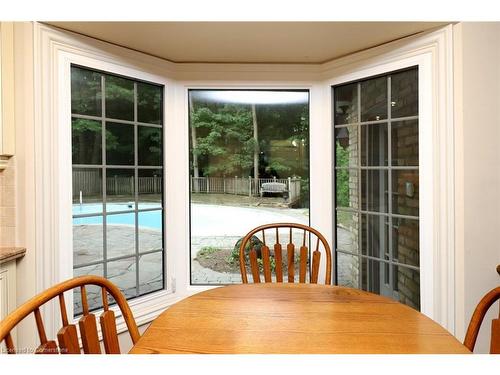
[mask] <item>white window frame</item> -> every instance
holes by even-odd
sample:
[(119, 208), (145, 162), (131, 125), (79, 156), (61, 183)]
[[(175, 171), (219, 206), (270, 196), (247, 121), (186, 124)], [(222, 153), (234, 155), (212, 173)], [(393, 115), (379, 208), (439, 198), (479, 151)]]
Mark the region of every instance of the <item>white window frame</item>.
[[(326, 80), (329, 90), (329, 102), (333, 103), (332, 86), (362, 79), (418, 65), (419, 95), (419, 149), (420, 213), (420, 270), (421, 312), (439, 323), (453, 333), (455, 332), (455, 267), (454, 230), (455, 226), (454, 207), (454, 145), (453, 110), (452, 28), (449, 26), (411, 41), (399, 41), (388, 44), (332, 62), (324, 74), (332, 78)], [(333, 122), (332, 103), (326, 113), (330, 126), (331, 143), (333, 141)], [(332, 172), (332, 190), (334, 185), (334, 177)], [(332, 212), (336, 208), (332, 204)]]
[[(330, 146), (322, 141), (321, 111), (320, 100), (323, 94), (322, 90), (315, 83), (292, 83), (288, 84), (257, 81), (250, 84), (246, 82), (241, 84), (230, 82), (224, 84), (219, 80), (214, 81), (197, 81), (183, 82), (181, 91), (184, 98), (184, 124), (183, 145), (185, 149), (183, 155), (187, 158), (180, 163), (185, 166), (189, 165), (189, 98), (188, 100), (189, 90), (307, 90), (309, 95), (309, 185), (310, 197), (317, 196), (325, 196), (324, 200), (315, 205), (310, 198), (309, 217), (310, 225), (320, 231), (329, 243), (332, 243), (332, 229), (330, 219), (324, 213), (324, 205), (331, 200), (331, 196), (327, 196), (323, 193), (325, 181), (322, 177), (322, 171), (320, 163), (312, 163), (312, 160), (320, 160), (322, 154), (329, 152)], [(218, 286), (190, 285), (190, 275), (187, 274), (188, 291), (195, 292)], [(190, 218), (188, 212), (187, 219), (187, 247), (189, 251), (186, 258), (189, 267), (191, 262), (190, 255)], [(189, 187), (189, 169), (185, 167), (183, 171), (178, 172), (185, 174), (187, 198), (187, 205), (190, 206)], [(324, 280), (325, 268), (321, 262), (318, 280)], [(326, 262), (326, 255), (320, 258)], [(316, 147), (311, 147), (313, 140)], [(181, 155), (181, 150), (176, 154)], [(315, 104), (313, 107), (313, 96)]]
[[(150, 63), (151, 58), (146, 58), (141, 62), (134, 53), (129, 57), (122, 54), (113, 55), (115, 47), (110, 48), (106, 43), (96, 42), (96, 46), (82, 42), (80, 38), (41, 25), (35, 24), (35, 49), (35, 65), (42, 69), (35, 73), (35, 134), (35, 153), (38, 164), (35, 179), (40, 199), (36, 200), (38, 215), (35, 220), (38, 234), (36, 240), (36, 290), (39, 292), (58, 282), (73, 277), (72, 227), (71, 142), (71, 64), (156, 83), (164, 86), (164, 136), (167, 141), (174, 126), (170, 109), (167, 104), (174, 92), (174, 84), (160, 71), (166, 66)], [(165, 289), (129, 300), (129, 305), (139, 326), (152, 320), (168, 306), (184, 297), (175, 289), (176, 265), (175, 251), (167, 251), (172, 247), (168, 236), (165, 236)], [(58, 326), (59, 310), (54, 304), (47, 304), (44, 310), (44, 320), (48, 334), (55, 335)], [(164, 155), (164, 191), (172, 191), (171, 180), (165, 166), (170, 155)], [(117, 326), (118, 332), (126, 331), (125, 321), (118, 312)], [(171, 206), (174, 199), (172, 195), (165, 194), (165, 212)], [(169, 227), (174, 219), (171, 215), (165, 215), (164, 226)], [(67, 305), (69, 315), (73, 316), (73, 303)], [(72, 292), (68, 292), (67, 300), (72, 302)]]
[[(164, 107), (164, 143), (166, 255), (167, 259), (166, 282), (168, 289), (131, 300), (130, 304), (138, 325), (149, 322), (170, 305), (191, 294), (211, 287), (190, 285), (189, 224), (189, 161), (188, 88), (308, 89), (310, 93), (310, 224), (321, 231), (331, 244), (333, 237), (333, 166), (332, 85), (414, 65), (419, 65), (419, 124), (421, 204), (421, 310), (453, 333), (455, 312), (454, 253), (454, 177), (451, 25), (433, 32), (384, 45), (324, 64), (312, 65), (208, 64), (176, 64), (89, 38), (34, 23), (34, 92), (35, 114), (34, 128), (35, 198), (34, 239), (36, 271), (35, 290), (39, 292), (68, 277), (72, 269), (71, 248), (71, 168), (70, 97), (60, 93), (70, 93), (69, 67), (71, 63), (158, 83), (165, 86)], [(47, 334), (55, 334), (58, 323), (58, 308), (50, 304), (43, 312)], [(126, 330), (123, 321), (119, 320), (119, 332)]]

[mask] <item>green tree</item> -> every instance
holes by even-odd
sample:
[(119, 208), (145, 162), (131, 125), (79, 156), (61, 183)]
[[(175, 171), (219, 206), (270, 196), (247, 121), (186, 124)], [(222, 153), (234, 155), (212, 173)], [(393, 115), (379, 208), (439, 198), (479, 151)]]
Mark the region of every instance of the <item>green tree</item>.
[(191, 119), (191, 126), (196, 129), (196, 147), (192, 149), (193, 153), (199, 160), (204, 159), (203, 175), (241, 175), (250, 169), (253, 164), (253, 155), (255, 144), (253, 138), (252, 115), (247, 106), (231, 104), (227, 104), (216, 106), (207, 104), (193, 109)]

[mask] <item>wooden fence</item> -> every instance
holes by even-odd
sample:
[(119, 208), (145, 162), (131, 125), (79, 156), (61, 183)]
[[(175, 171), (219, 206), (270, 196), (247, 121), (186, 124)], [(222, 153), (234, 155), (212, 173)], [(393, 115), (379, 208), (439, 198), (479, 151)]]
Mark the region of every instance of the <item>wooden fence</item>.
[[(194, 177), (190, 176), (190, 183), (191, 192), (198, 193), (214, 193), (253, 196), (260, 196), (261, 192), (262, 184), (272, 182), (285, 184), (288, 197), (287, 202), (292, 204), (300, 199), (301, 189), (301, 178), (273, 179), (267, 179), (263, 178), (255, 179), (251, 177)], [(102, 194), (102, 176), (100, 170), (77, 170), (73, 172), (73, 196), (78, 197), (81, 191), (84, 196), (92, 196)], [(134, 195), (134, 178), (125, 176), (111, 176), (106, 178), (106, 195)], [(138, 177), (138, 190), (139, 194), (159, 194), (162, 190), (163, 179), (160, 175), (150, 177)]]
[[(73, 172), (73, 194), (76, 198), (81, 191), (84, 196), (89, 196), (100, 195), (102, 191), (102, 178), (100, 170), (78, 170)], [(135, 190), (134, 185), (134, 176), (111, 176), (106, 178), (106, 195), (133, 195)], [(138, 190), (139, 194), (159, 194), (162, 190), (163, 178), (160, 176), (138, 177)]]
[(271, 182), (278, 183), (283, 183), (286, 187), (288, 195), (288, 201), (291, 205), (300, 199), (301, 187), (301, 178), (273, 179), (267, 179), (263, 178), (255, 179), (251, 177), (190, 177), (190, 184), (191, 192), (198, 193), (211, 193), (228, 194), (252, 196), (260, 196), (262, 184)]

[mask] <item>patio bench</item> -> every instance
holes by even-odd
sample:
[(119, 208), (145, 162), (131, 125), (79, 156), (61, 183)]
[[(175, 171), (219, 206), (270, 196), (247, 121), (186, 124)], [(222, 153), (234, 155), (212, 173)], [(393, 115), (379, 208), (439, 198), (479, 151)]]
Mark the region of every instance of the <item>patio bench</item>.
[(266, 193), (277, 194), (282, 194), (283, 198), (286, 199), (288, 198), (288, 191), (285, 183), (274, 182), (270, 182), (268, 183), (264, 183), (261, 185), (260, 192), (260, 196), (263, 197), (265, 192)]

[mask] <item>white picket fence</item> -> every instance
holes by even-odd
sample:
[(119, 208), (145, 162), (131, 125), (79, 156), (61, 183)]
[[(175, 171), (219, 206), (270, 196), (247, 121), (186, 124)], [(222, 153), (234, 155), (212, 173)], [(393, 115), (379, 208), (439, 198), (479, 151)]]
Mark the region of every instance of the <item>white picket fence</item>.
[[(77, 170), (73, 172), (73, 191), (75, 196), (79, 196), (80, 190), (84, 196), (100, 195), (102, 191), (102, 178), (100, 170)], [(135, 190), (134, 187), (134, 180), (133, 176), (111, 176), (106, 178), (106, 191), (107, 195), (133, 195)], [(150, 177), (138, 177), (138, 190), (139, 194), (157, 194), (161, 193), (162, 189), (163, 180), (161, 176), (154, 176)]]
[(198, 193), (211, 193), (228, 194), (252, 196), (260, 196), (261, 192), (262, 184), (271, 182), (284, 184), (286, 187), (289, 203), (294, 203), (300, 199), (301, 185), (301, 178), (291, 178), (291, 177), (284, 179), (263, 178), (255, 179), (251, 177), (195, 177), (191, 176), (190, 183), (191, 192)]
[[(255, 179), (251, 177), (196, 177), (190, 176), (190, 183), (191, 192), (198, 193), (213, 193), (252, 196), (256, 197), (261, 195), (262, 184), (271, 182), (285, 184), (287, 193), (287, 202), (292, 204), (300, 199), (301, 187), (301, 178), (274, 179), (264, 178)], [(102, 183), (101, 170), (79, 170), (73, 171), (73, 191), (76, 198), (81, 192), (85, 196), (101, 195), (102, 190)], [(134, 195), (134, 177), (111, 176), (106, 178), (106, 195)], [(151, 177), (138, 177), (138, 186), (139, 194), (159, 194), (162, 190), (163, 179), (160, 175)]]

